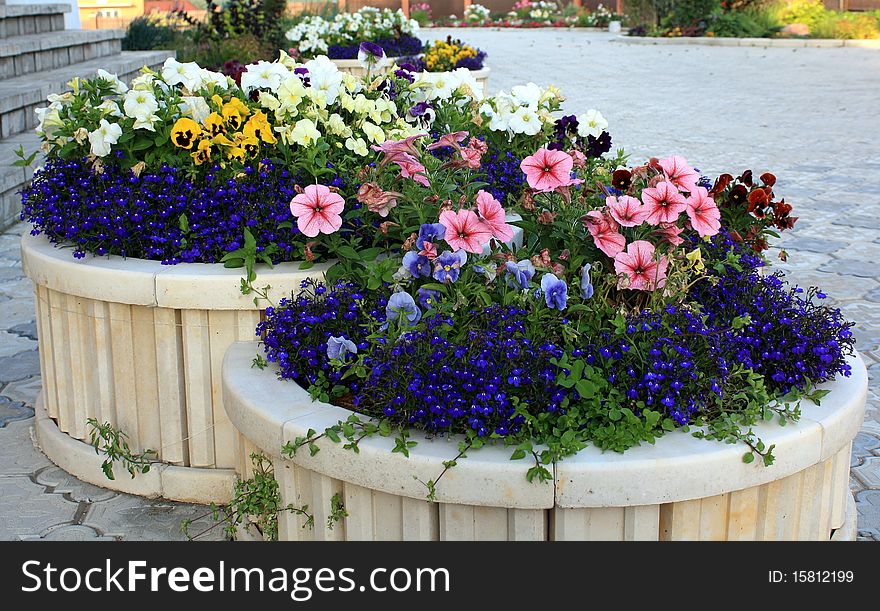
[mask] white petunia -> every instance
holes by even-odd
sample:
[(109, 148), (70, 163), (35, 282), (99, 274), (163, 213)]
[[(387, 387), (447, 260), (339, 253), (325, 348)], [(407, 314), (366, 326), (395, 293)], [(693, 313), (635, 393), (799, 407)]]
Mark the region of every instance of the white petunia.
[(111, 150), (111, 145), (117, 143), (118, 139), (122, 134), (122, 129), (117, 123), (108, 123), (106, 119), (101, 119), (99, 126), (96, 130), (89, 132), (88, 137), (91, 147), (90, 149), (92, 154), (99, 157), (103, 157), (109, 154)]
[(539, 86), (532, 82), (525, 85), (520, 85), (512, 87), (511, 94), (520, 105), (536, 107), (539, 103), (543, 94), (543, 90)]
[(123, 116), (118, 104), (115, 100), (108, 99), (105, 100), (99, 105), (96, 108), (102, 111), (105, 116), (109, 115), (110, 116), (119, 117)]
[(155, 96), (152, 92), (140, 90), (129, 90), (125, 95), (123, 103), (123, 109), (126, 116), (135, 119), (144, 119), (155, 114), (159, 107), (158, 103)]
[(218, 88), (225, 90), (229, 88), (229, 77), (221, 73), (212, 71), (205, 69), (201, 69), (202, 86), (209, 85), (213, 85)]
[(480, 101), (484, 98), (483, 87), (472, 74), (470, 70), (466, 68), (458, 68), (452, 72), (453, 77), (458, 80), (458, 90), (468, 95), (475, 101)]
[(320, 138), (321, 134), (317, 129), (314, 123), (309, 119), (300, 119), (295, 125), (289, 136), (291, 141), (302, 146), (307, 147), (312, 146), (316, 140)]
[(273, 62), (259, 61), (247, 66), (241, 77), (241, 87), (247, 94), (255, 89), (268, 89), (274, 92), (278, 89), (284, 79), (290, 75), (290, 71), (282, 64)]
[(189, 116), (198, 123), (202, 123), (210, 114), (211, 110), (206, 100), (200, 96), (182, 96), (181, 111), (182, 113)]
[(112, 74), (102, 69), (97, 69), (97, 77), (105, 80), (111, 83), (114, 92), (121, 95), (129, 89), (124, 82), (120, 80), (116, 74)]
[(142, 74), (131, 81), (131, 88), (135, 90), (148, 91), (153, 91), (155, 80), (155, 75), (150, 72)]
[(327, 105), (335, 103), (341, 91), (343, 81), (343, 77), (337, 66), (328, 58), (322, 55), (305, 63), (305, 67), (308, 71), (310, 80), (309, 97), (319, 105)]
[(577, 117), (578, 123), (577, 131), (579, 136), (583, 137), (592, 136), (595, 138), (599, 137), (608, 127), (608, 122), (599, 111), (592, 109)]
[(178, 62), (173, 58), (169, 58), (164, 62), (161, 75), (164, 81), (169, 85), (182, 85), (192, 92), (199, 88), (203, 83), (203, 72), (196, 62)]
[(520, 134), (535, 135), (539, 133), (542, 126), (541, 121), (537, 113), (531, 108), (527, 106), (522, 106), (510, 116), (509, 123), (509, 128), (515, 133)]
[(64, 121), (60, 117), (59, 107), (49, 106), (35, 109), (35, 114), (38, 120), (38, 124), (36, 130), (36, 134), (51, 138), (58, 129), (64, 125)]
[(424, 73), (421, 75), (423, 80), (429, 84), (428, 99), (437, 99), (444, 100), (450, 98), (460, 84), (460, 80), (455, 74), (448, 72), (439, 72), (437, 73)]

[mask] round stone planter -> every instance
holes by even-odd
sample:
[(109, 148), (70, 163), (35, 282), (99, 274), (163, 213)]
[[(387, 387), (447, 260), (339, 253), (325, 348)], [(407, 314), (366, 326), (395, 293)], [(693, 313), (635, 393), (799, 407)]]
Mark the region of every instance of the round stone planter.
[[(365, 68), (355, 59), (333, 59), (332, 62), (338, 67), (340, 71), (350, 73), (356, 76), (361, 77), (366, 76), (367, 72)], [(491, 70), (487, 66), (479, 70), (470, 70), (471, 74), (482, 87), (482, 93), (488, 96), (488, 80)], [(401, 58), (389, 58), (392, 62), (396, 62)]]
[[(863, 420), (868, 376), (860, 357), (851, 358), (852, 376), (825, 385), (831, 391), (819, 407), (805, 400), (800, 422), (783, 427), (772, 421), (753, 427), (766, 444), (775, 444), (776, 463), (770, 467), (742, 462), (743, 446), (709, 442), (680, 431), (620, 454), (589, 448), (555, 465), (553, 483), (528, 483), (525, 477), (527, 462), (509, 460), (511, 450), (492, 446), (473, 452), (446, 473), (436, 487), (436, 503), (426, 503), (426, 488), (419, 482), (438, 478), (445, 461), (457, 456), (457, 442), (412, 434), (418, 442), (408, 458), (393, 452), (394, 439), (378, 437), (362, 439), (357, 454), (325, 438), (317, 441), (320, 451), (314, 455), (304, 449), (291, 458), (281, 455), (281, 445), (349, 418), (350, 410), (310, 400), (308, 392), (292, 382), (278, 380), (273, 366), (259, 372), (249, 365), (260, 349), (258, 342), (232, 344), (223, 364), (223, 400), (232, 423), (251, 442), (273, 459), (284, 505), (308, 506), (315, 523), (310, 529), (303, 518), (285, 513), (279, 517), (280, 540), (821, 540), (855, 539), (855, 510), (849, 489), (850, 445)], [(348, 515), (330, 529), (327, 525), (333, 497), (342, 498)]]
[[(229, 500), (237, 473), (246, 473), (251, 449), (227, 419), (220, 392), (220, 368), (225, 351), (233, 342), (252, 338), (266, 303), (255, 306), (252, 298), (239, 293), (242, 270), (226, 269), (220, 264), (182, 264), (167, 267), (156, 261), (116, 257), (74, 259), (70, 249), (54, 247), (45, 237), (25, 234), (21, 241), (23, 269), (35, 284), (36, 312), (43, 389), (36, 429), (38, 441), (49, 458), (72, 474), (94, 484), (136, 494), (196, 502), (223, 502)], [(132, 479), (118, 466), (115, 481), (108, 480), (100, 470), (102, 459), (88, 443), (90, 417), (122, 429), (133, 451), (156, 450), (160, 461), (149, 473)], [(258, 270), (258, 286), (272, 285), (269, 295), (275, 303), (307, 276), (320, 276), (327, 268), (326, 263), (302, 272), (296, 262)]]

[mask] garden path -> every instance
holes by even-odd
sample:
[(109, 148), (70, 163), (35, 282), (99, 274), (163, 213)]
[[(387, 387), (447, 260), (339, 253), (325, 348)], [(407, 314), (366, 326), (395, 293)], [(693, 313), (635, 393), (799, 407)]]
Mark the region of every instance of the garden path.
[[(849, 48), (760, 48), (671, 45), (658, 46), (624, 45), (608, 34), (554, 29), (520, 30), (425, 30), (425, 39), (459, 36), (488, 52), (492, 91), (532, 79), (539, 84), (558, 84), (569, 97), (564, 107), (573, 112), (599, 108), (609, 121), (615, 146), (625, 147), (634, 160), (678, 153), (709, 175), (752, 168), (756, 174), (769, 170), (778, 176), (777, 191), (789, 201), (802, 219), (782, 243), (790, 255), (788, 263), (778, 263), (794, 283), (822, 286), (850, 319), (858, 321), (855, 332), (870, 375), (868, 415), (853, 448), (852, 489), (856, 492), (860, 538), (880, 541), (880, 232), (880, 113), (880, 50)], [(0, 236), (0, 539), (180, 539), (180, 520), (201, 516), (205, 508), (114, 493), (78, 481), (53, 466), (31, 443), (32, 406), (40, 388), (31, 285), (21, 272), (18, 239), (25, 226), (19, 224)]]

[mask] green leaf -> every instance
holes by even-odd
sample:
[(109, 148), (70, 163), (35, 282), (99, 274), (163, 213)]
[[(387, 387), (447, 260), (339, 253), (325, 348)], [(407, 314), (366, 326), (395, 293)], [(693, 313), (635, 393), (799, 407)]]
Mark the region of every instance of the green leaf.
[(362, 260), (361, 255), (355, 249), (347, 245), (343, 245), (335, 249), (335, 252), (339, 257), (356, 261)]
[(754, 462), (755, 458), (755, 456), (753, 452), (748, 452), (743, 455), (743, 462), (747, 464)]

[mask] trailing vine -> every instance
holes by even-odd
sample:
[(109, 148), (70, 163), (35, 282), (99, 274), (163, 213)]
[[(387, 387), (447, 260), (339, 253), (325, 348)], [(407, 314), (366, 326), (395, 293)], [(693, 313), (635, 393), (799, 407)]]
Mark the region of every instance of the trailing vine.
[(152, 463), (157, 462), (158, 456), (156, 451), (147, 448), (142, 452), (133, 452), (129, 446), (127, 434), (107, 422), (101, 423), (95, 418), (87, 418), (87, 424), (90, 428), (89, 435), (89, 442), (95, 449), (96, 454), (106, 456), (101, 466), (104, 475), (110, 480), (115, 480), (114, 463), (120, 462), (133, 479), (137, 473), (144, 474), (149, 473)]

